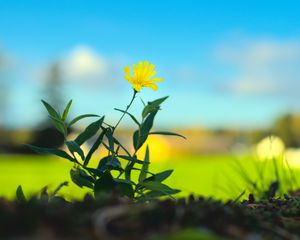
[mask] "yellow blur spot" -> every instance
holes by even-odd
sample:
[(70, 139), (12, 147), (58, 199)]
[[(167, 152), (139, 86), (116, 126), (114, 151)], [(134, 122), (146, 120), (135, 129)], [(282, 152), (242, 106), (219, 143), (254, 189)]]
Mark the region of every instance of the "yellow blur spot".
[(285, 158), (289, 167), (296, 168), (300, 168), (300, 149), (296, 149), (290, 148), (291, 149), (287, 149), (285, 153)]
[[(165, 137), (157, 135), (150, 135), (147, 140), (144, 144), (142, 148), (137, 152), (137, 158), (143, 160), (144, 158), (147, 144), (148, 146), (149, 144), (150, 156), (150, 162), (161, 161), (163, 161), (169, 159), (171, 155), (171, 149), (172, 151), (171, 145)], [(96, 150), (94, 154), (92, 159), (90, 160), (89, 165), (91, 167), (96, 167), (98, 164), (99, 160), (108, 155), (108, 151), (103, 145), (98, 149)], [(85, 143), (81, 145), (81, 148), (86, 156), (89, 151), (91, 146), (90, 146), (86, 143)], [(78, 133), (71, 133), (73, 134), (68, 135), (67, 139), (68, 141), (73, 140), (77, 137)], [(63, 149), (64, 150), (70, 154), (71, 154), (67, 148), (68, 147), (64, 146)], [(75, 154), (76, 157), (79, 161), (80, 157), (77, 153), (76, 153)], [(135, 152), (133, 151), (135, 150), (131, 149), (131, 153)]]
[(285, 144), (279, 137), (272, 135), (265, 138), (258, 143), (256, 147), (256, 151), (257, 155), (260, 160), (269, 160), (274, 158), (283, 157), (285, 150)]
[(139, 159), (143, 159), (145, 155), (146, 148), (147, 144), (149, 146), (150, 154), (150, 162), (161, 161), (163, 161), (169, 159), (171, 152), (171, 146), (169, 142), (167, 141), (165, 137), (157, 135), (150, 135), (147, 140), (144, 144), (142, 148), (138, 151), (137, 155)]

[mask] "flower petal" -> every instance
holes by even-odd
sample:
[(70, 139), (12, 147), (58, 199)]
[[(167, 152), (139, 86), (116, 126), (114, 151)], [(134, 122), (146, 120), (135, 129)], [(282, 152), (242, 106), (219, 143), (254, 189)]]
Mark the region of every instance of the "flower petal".
[(146, 60), (144, 61), (140, 61), (136, 64), (132, 65), (133, 69), (131, 74), (131, 70), (130, 66), (126, 66), (124, 69), (124, 78), (132, 85), (135, 90), (139, 92), (143, 87), (147, 87), (153, 89), (155, 92), (158, 88), (158, 86), (154, 83), (163, 81), (163, 78), (160, 78), (156, 77), (152, 78), (156, 73), (155, 69), (154, 71), (155, 65)]
[(130, 76), (130, 66), (125, 66), (124, 69), (125, 74), (129, 74)]
[(146, 73), (145, 74), (145, 78), (149, 79), (150, 78), (157, 73), (154, 71), (155, 64), (154, 66), (154, 64), (150, 64), (150, 65), (147, 69)]
[(138, 84), (133, 84), (133, 88), (138, 92), (140, 92), (142, 88), (142, 85)]
[(158, 90), (158, 86), (156, 84), (152, 83), (148, 83), (143, 86), (146, 87), (150, 88), (155, 91)]
[(150, 80), (151, 83), (156, 82), (162, 82), (165, 80), (162, 78), (154, 78)]

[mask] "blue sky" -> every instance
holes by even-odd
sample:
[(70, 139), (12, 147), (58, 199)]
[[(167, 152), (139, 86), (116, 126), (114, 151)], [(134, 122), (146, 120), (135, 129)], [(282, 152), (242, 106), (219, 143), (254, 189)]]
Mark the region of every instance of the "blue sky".
[[(65, 82), (62, 88), (66, 102), (70, 98), (74, 99), (73, 115), (88, 112), (103, 114), (115, 121), (119, 114), (112, 111), (112, 107), (121, 107), (130, 99), (131, 89), (122, 77), (122, 67), (140, 60), (148, 60), (156, 64), (158, 75), (165, 79), (156, 93), (146, 90), (140, 94), (143, 99), (148, 100), (167, 95), (171, 96), (159, 116), (158, 125), (162, 127), (168, 126), (193, 127), (254, 127), (267, 126), (276, 116), (289, 111), (300, 111), (300, 101), (297, 96), (300, 89), (300, 21), (299, 13), (300, 3), (296, 1), (123, 1), (54, 1), (25, 1), (1, 0), (0, 5), (0, 48), (7, 58), (5, 71), (0, 80), (7, 85), (11, 93), (6, 114), (6, 121), (9, 125), (18, 127), (31, 126), (45, 115), (38, 99), (44, 98), (42, 90), (48, 68), (55, 60), (62, 63), (65, 75)], [(89, 65), (76, 65), (84, 56)], [(137, 114), (140, 103), (138, 101), (132, 110)]]

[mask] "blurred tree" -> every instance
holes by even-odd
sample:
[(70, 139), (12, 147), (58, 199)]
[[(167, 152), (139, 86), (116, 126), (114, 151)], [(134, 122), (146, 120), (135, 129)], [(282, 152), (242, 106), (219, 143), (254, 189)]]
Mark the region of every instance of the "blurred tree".
[(271, 135), (273, 133), (268, 129), (261, 128), (259, 129), (252, 129), (247, 132), (247, 136), (249, 137), (249, 142), (252, 144), (256, 144), (260, 141), (266, 137)]
[(300, 147), (300, 115), (294, 114), (286, 114), (276, 120), (273, 126), (273, 130), (274, 134), (278, 136), (285, 142), (286, 146), (287, 147), (291, 147), (296, 148)]
[[(44, 99), (56, 108), (61, 108), (63, 100), (63, 95), (61, 90), (62, 86), (62, 73), (60, 65), (58, 61), (50, 66), (46, 79), (46, 82), (43, 96), (42, 98)], [(60, 147), (63, 143), (64, 139), (62, 135), (53, 127), (53, 123), (47, 115), (44, 115), (48, 117), (43, 121), (35, 132), (34, 136), (34, 140), (31, 144), (44, 147)]]
[(45, 92), (45, 100), (58, 109), (61, 105), (62, 107), (63, 100), (62, 91), (61, 93), (62, 85), (62, 72), (61, 67), (59, 62), (55, 62), (55, 63), (51, 65), (48, 71), (48, 73), (46, 77)]

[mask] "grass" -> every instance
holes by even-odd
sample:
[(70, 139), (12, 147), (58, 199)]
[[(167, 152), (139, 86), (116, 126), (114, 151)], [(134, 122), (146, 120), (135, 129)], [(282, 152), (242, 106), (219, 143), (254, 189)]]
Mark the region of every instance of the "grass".
[[(207, 156), (198, 156), (178, 157), (159, 162), (155, 162), (151, 165), (150, 170), (156, 172), (174, 168), (174, 173), (167, 182), (170, 186), (183, 190), (178, 196), (185, 196), (191, 193), (199, 194), (216, 198), (223, 199), (235, 198), (244, 190), (248, 187), (240, 175), (241, 171), (237, 171), (234, 167), (235, 160), (233, 156), (229, 155), (209, 155)], [(0, 155), (0, 167), (1, 171), (0, 178), (0, 195), (12, 199), (15, 195), (15, 189), (21, 184), (26, 194), (29, 195), (37, 192), (45, 186), (53, 189), (63, 181), (69, 181), (70, 185), (62, 189), (61, 194), (70, 197), (80, 197), (89, 190), (85, 189), (84, 191), (71, 182), (69, 174), (69, 170), (73, 164), (65, 160), (52, 157), (38, 156), (6, 155)], [(257, 166), (250, 157), (244, 157), (239, 160), (247, 172), (253, 179), (257, 180)], [(274, 180), (274, 170), (270, 164), (266, 168), (265, 179)], [(296, 171), (296, 176), (299, 181), (300, 178), (299, 171)]]

